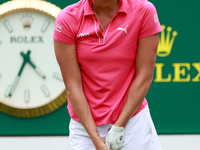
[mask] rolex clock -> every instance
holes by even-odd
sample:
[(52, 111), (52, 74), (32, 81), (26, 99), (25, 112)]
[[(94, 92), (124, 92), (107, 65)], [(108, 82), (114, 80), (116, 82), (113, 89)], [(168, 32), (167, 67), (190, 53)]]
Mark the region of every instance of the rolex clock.
[(56, 6), (48, 2), (40, 0), (12, 0), (0, 5), (0, 111), (13, 116), (26, 118), (39, 116), (47, 114), (62, 106), (66, 101), (66, 95), (65, 88), (57, 61), (54, 53), (53, 38), (52, 39), (53, 34), (55, 18), (61, 10)]

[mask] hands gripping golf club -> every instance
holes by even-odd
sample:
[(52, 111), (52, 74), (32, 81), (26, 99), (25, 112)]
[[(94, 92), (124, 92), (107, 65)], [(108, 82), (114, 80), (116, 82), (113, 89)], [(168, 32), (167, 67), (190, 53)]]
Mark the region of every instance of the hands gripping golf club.
[(109, 131), (108, 132), (106, 136), (106, 145), (108, 149), (108, 150), (112, 149), (113, 150), (119, 150), (122, 146), (124, 142), (124, 135), (125, 129), (122, 127), (117, 127), (113, 125)]

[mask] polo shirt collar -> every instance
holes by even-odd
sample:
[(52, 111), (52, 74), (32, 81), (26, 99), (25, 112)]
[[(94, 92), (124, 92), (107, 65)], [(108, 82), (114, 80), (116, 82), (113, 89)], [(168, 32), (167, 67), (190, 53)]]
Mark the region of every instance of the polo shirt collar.
[[(84, 0), (86, 1), (84, 5), (84, 13), (85, 17), (87, 15), (93, 15), (94, 13), (92, 9), (92, 0)], [(127, 15), (127, 0), (119, 0), (119, 7), (118, 12), (125, 12)]]
[(119, 0), (119, 7), (118, 12), (125, 12), (127, 15), (127, 6), (128, 8), (127, 4), (127, 0)]
[(84, 5), (84, 13), (85, 17), (87, 15), (93, 15), (94, 13), (92, 9), (92, 0), (84, 0), (86, 1)]

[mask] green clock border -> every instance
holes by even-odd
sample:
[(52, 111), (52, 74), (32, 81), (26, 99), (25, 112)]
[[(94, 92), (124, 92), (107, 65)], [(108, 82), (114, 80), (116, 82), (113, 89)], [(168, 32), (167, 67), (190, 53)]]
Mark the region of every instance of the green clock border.
[[(42, 13), (51, 17), (55, 19), (60, 11), (61, 11), (61, 9), (55, 5), (49, 2), (44, 1), (40, 0), (12, 0), (14, 1), (9, 1), (4, 3), (0, 5), (0, 19), (8, 15), (16, 12), (27, 11), (32, 11)], [(29, 109), (22, 109), (11, 107), (0, 102), (0, 111), (4, 113), (12, 116), (26, 118), (30, 118), (42, 116), (47, 114), (57, 109), (67, 102), (67, 94), (66, 90), (64, 90), (61, 95), (60, 95), (49, 103), (40, 107)]]

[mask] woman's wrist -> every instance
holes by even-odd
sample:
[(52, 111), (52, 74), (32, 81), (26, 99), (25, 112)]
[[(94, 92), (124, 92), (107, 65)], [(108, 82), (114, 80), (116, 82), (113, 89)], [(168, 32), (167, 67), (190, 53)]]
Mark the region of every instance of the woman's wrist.
[(96, 149), (100, 149), (105, 146), (105, 143), (102, 138), (98, 135), (99, 136), (94, 136), (96, 137), (91, 138)]

